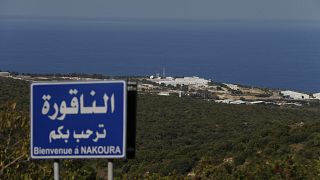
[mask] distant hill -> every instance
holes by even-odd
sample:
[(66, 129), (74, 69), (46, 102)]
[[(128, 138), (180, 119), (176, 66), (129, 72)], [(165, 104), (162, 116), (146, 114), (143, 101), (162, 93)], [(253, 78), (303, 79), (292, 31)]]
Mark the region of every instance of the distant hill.
[[(190, 177), (206, 179), (268, 179), (272, 178), (281, 179), (311, 179), (319, 176), (320, 170), (319, 156), (320, 152), (320, 112), (317, 107), (312, 109), (302, 108), (289, 108), (260, 105), (234, 105), (218, 104), (188, 97), (182, 98), (171, 96), (160, 96), (145, 94), (138, 97), (137, 146), (137, 157), (133, 160), (115, 160), (115, 175), (120, 178), (152, 178), (157, 179), (161, 177), (174, 178), (183, 178)], [(29, 86), (28, 82), (4, 78), (0, 78), (0, 179), (46, 179), (52, 177), (52, 161), (29, 160)], [(97, 179), (106, 177), (107, 160), (64, 160), (62, 163), (61, 176), (67, 179)]]

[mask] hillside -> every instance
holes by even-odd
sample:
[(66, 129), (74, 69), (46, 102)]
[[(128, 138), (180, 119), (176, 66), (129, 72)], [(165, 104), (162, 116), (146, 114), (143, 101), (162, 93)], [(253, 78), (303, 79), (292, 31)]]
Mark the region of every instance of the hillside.
[[(145, 94), (138, 97), (137, 156), (135, 160), (115, 160), (115, 176), (120, 177), (144, 177), (153, 178), (166, 177), (173, 178), (190, 176), (199, 178), (236, 179), (240, 178), (255, 179), (264, 179), (272, 177), (278, 179), (310, 179), (320, 175), (320, 162), (318, 158), (320, 153), (320, 113), (317, 109), (276, 107), (263, 105), (234, 105), (218, 104), (197, 99), (188, 98), (168, 97)], [(29, 111), (28, 106), (29, 86), (28, 82), (4, 78), (0, 78), (0, 142), (0, 177), (6, 179), (29, 178), (37, 178), (44, 179), (52, 176), (52, 161), (29, 160)], [(66, 160), (62, 162), (61, 176), (68, 178), (85, 179), (101, 178), (105, 177), (107, 164), (106, 160), (82, 160), (70, 161)]]

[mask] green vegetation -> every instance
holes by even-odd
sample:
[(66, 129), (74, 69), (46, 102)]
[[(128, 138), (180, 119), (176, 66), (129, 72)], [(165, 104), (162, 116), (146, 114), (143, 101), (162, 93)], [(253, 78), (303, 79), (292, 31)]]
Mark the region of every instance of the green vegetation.
[(15, 80), (10, 78), (6, 78), (0, 77), (0, 109), (3, 110), (8, 104), (13, 103), (12, 105), (18, 105), (14, 108), (16, 108), (19, 110), (27, 110), (29, 106), (29, 82), (19, 80)]
[[(234, 105), (218, 104), (197, 99), (189, 98), (168, 97), (148, 95), (140, 95), (138, 100), (137, 155), (135, 160), (115, 160), (115, 175), (120, 178), (131, 179), (135, 177), (152, 179), (165, 178), (187, 178), (187, 175), (203, 179), (316, 179), (320, 177), (320, 111), (316, 108), (309, 109), (305, 108), (284, 108), (261, 105)], [(29, 125), (28, 94), (29, 84), (25, 82), (6, 78), (0, 78), (1, 85), (0, 92), (0, 179), (46, 179), (52, 176), (52, 161), (29, 160)], [(89, 179), (106, 177), (107, 160), (63, 160), (61, 175), (67, 179)]]

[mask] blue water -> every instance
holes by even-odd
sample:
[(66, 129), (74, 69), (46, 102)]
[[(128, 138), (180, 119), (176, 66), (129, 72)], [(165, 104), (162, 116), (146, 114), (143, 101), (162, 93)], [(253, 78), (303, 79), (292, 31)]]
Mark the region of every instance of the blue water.
[(115, 20), (103, 21), (51, 21), (5, 20), (1, 19), (0, 24), (0, 70), (41, 73), (68, 73), (72, 72), (91, 73), (100, 73), (106, 75), (149, 75), (162, 72), (162, 68), (165, 67), (167, 76), (183, 75), (188, 76), (195, 75), (217, 81), (273, 88), (289, 89), (312, 92), (320, 92), (320, 25), (312, 23), (259, 23), (249, 22), (237, 23), (229, 22), (225, 23), (219, 22), (184, 22), (120, 21)]

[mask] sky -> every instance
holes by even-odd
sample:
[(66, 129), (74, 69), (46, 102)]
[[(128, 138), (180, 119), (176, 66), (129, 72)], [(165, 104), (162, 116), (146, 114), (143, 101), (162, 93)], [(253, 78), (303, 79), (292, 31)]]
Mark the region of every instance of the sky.
[(159, 19), (187, 19), (224, 20), (297, 20), (302, 21), (307, 20), (316, 21), (320, 20), (320, 0), (0, 0), (0, 17), (20, 16), (27, 17), (59, 17), (82, 18), (126, 18)]

